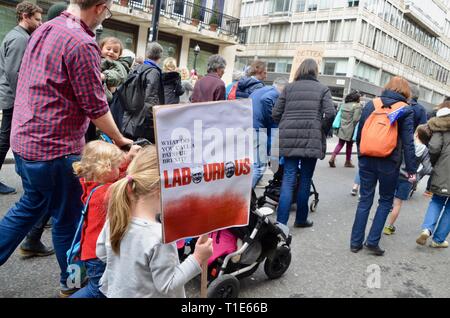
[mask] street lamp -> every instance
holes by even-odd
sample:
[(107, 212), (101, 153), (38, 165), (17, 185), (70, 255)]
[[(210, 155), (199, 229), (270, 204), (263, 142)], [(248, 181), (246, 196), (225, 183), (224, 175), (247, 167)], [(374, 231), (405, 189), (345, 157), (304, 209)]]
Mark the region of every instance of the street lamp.
[(103, 27), (101, 24), (96, 28), (95, 32), (96, 36), (96, 40), (98, 44), (99, 43), (101, 38), (101, 36), (103, 32)]
[(197, 44), (194, 49), (194, 63), (193, 68), (196, 73), (197, 73), (196, 68), (197, 57), (200, 52), (200, 48), (198, 44)]

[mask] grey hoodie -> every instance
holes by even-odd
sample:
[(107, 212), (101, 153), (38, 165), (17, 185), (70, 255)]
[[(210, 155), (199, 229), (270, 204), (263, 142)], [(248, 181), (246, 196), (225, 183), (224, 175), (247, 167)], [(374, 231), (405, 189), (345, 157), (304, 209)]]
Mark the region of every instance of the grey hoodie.
[[(432, 167), (429, 153), (428, 148), (424, 145), (420, 143), (415, 141), (414, 146), (415, 144), (415, 153), (417, 164), (417, 180), (420, 180), (423, 176), (432, 174)], [(408, 173), (405, 169), (406, 165), (404, 159), (400, 169), (400, 178), (408, 179)]]

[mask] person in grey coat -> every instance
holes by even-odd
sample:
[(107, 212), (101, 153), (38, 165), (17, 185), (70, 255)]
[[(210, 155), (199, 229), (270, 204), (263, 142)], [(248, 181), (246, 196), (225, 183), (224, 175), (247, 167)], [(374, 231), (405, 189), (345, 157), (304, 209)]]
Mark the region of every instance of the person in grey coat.
[(428, 238), (432, 235), (431, 247), (436, 248), (447, 248), (449, 245), (447, 239), (450, 232), (450, 101), (446, 101), (439, 106), (436, 117), (431, 119), (427, 124), (432, 132), (432, 136), (429, 145), (429, 149), (433, 171), (431, 179), (431, 192), (434, 194), (431, 200), (422, 225), (422, 231), (416, 241), (420, 245), (425, 245)]
[(279, 132), (280, 156), (284, 157), (284, 172), (277, 214), (277, 221), (287, 225), (293, 195), (297, 182), (297, 174), (300, 162), (300, 186), (296, 195), (297, 199), (297, 211), (294, 227), (311, 227), (314, 223), (308, 220), (308, 204), (311, 182), (316, 165), (317, 159), (324, 159), (326, 151), (326, 135), (330, 129), (336, 113), (329, 88), (317, 81), (318, 71), (318, 64), (312, 59), (307, 59), (300, 66), (297, 72), (293, 83), (288, 84), (280, 96), (273, 110), (272, 115), (275, 123), (279, 123)]
[[(20, 66), (31, 33), (42, 24), (42, 9), (36, 5), (28, 2), (22, 2), (17, 5), (16, 9), (18, 25), (7, 33), (0, 47), (0, 110), (2, 110), (2, 121), (0, 131), (0, 171), (10, 147), (10, 135), (13, 109)], [(0, 181), (0, 194), (11, 194), (17, 192), (14, 188), (8, 186)]]
[(341, 105), (339, 110), (341, 114), (340, 126), (336, 134), (339, 139), (339, 142), (333, 152), (331, 158), (329, 162), (330, 167), (334, 168), (336, 167), (335, 163), (336, 157), (340, 152), (344, 145), (346, 144), (346, 160), (344, 166), (350, 168), (355, 168), (351, 161), (352, 150), (353, 142), (353, 137), (356, 126), (360, 119), (362, 111), (362, 106), (360, 102), (361, 95), (357, 91), (353, 91), (345, 97), (345, 103)]

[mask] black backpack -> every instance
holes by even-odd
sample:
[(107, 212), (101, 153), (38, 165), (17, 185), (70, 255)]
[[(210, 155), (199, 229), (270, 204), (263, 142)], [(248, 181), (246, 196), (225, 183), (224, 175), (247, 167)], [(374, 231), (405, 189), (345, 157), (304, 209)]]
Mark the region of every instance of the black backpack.
[[(139, 116), (144, 108), (145, 100), (146, 81), (145, 78), (147, 75), (154, 67), (145, 65), (144, 66), (140, 66), (129, 74), (127, 80), (122, 84), (118, 88), (114, 94), (110, 106), (111, 112), (115, 122), (120, 131), (124, 134), (126, 131), (127, 138), (133, 138), (134, 133), (133, 129), (130, 128), (128, 123), (124, 123), (124, 116), (126, 111), (128, 117), (134, 117)], [(125, 124), (128, 127), (124, 127)]]

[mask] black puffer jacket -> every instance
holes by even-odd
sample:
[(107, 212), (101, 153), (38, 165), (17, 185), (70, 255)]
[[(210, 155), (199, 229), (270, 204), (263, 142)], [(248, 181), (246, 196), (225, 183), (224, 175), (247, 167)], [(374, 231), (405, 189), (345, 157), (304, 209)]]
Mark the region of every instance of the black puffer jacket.
[(275, 122), (279, 124), (280, 155), (286, 157), (292, 157), (313, 158), (324, 159), (326, 152), (326, 135), (330, 129), (336, 113), (329, 88), (322, 84), (312, 77), (305, 77), (292, 83), (288, 84), (280, 96), (273, 110), (272, 116)]
[(181, 75), (177, 72), (168, 72), (162, 74), (162, 79), (164, 88), (165, 104), (180, 104), (180, 96), (184, 94), (184, 89), (181, 82)]

